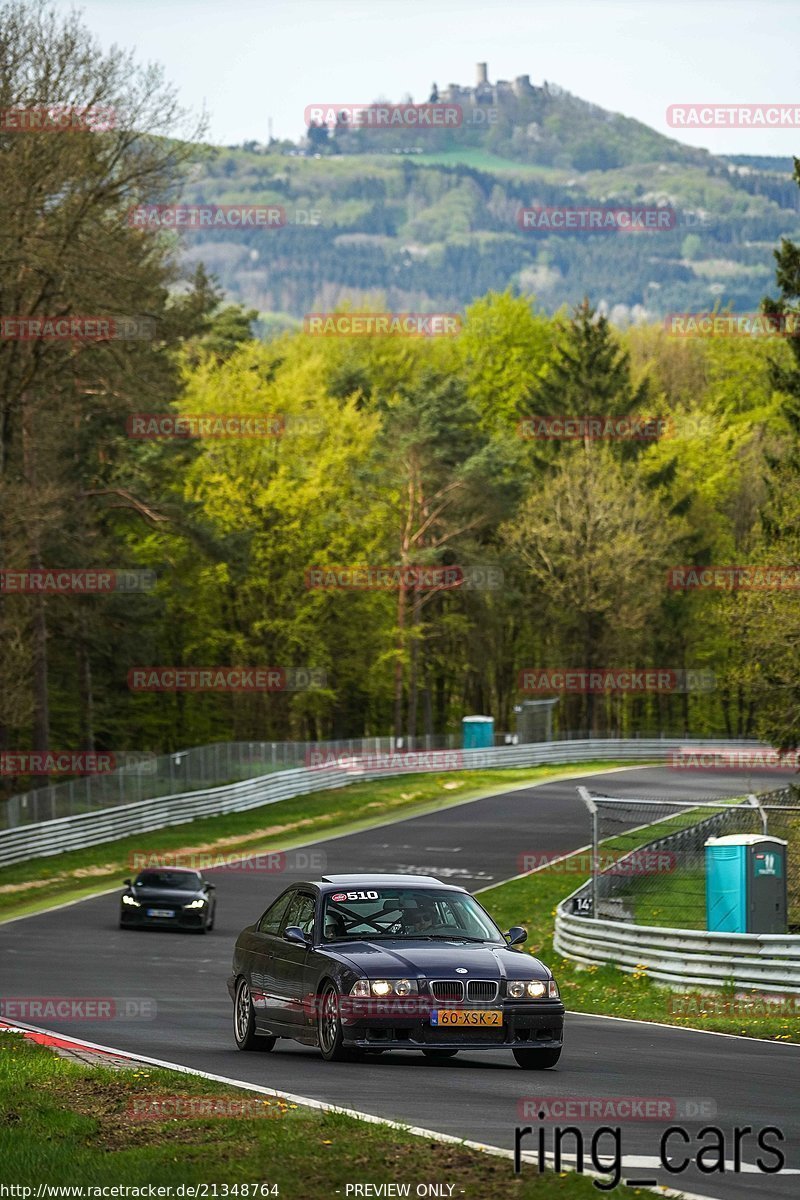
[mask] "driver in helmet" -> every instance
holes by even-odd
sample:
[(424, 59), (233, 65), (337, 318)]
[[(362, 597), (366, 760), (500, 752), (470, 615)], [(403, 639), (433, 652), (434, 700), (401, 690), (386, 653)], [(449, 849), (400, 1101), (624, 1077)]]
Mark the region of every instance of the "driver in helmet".
[(434, 899), (422, 893), (416, 896), (416, 905), (406, 908), (404, 916), (408, 932), (413, 933), (424, 933), (432, 928), (436, 923), (436, 912)]

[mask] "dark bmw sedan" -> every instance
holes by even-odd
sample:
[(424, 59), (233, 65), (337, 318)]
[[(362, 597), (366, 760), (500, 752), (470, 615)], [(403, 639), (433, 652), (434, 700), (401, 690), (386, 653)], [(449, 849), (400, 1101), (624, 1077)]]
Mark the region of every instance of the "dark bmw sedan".
[(205, 933), (213, 928), (216, 904), (213, 884), (207, 882), (199, 872), (184, 868), (147, 869), (140, 872), (133, 881), (125, 879), (125, 890), (121, 896), (119, 920), (120, 928), (143, 927), (177, 928)]
[(536, 1070), (555, 1066), (562, 1050), (564, 1009), (556, 982), (546, 965), (520, 950), (527, 931), (517, 926), (504, 935), (477, 901), (463, 889), (425, 876), (361, 874), (327, 876), (317, 881), (292, 885), (237, 939), (228, 989), (234, 1004), (234, 1037), (240, 1050), (271, 1050), (279, 1037), (318, 1047), (327, 1060), (337, 1060), (392, 1050), (416, 1050), (431, 1058), (447, 1058), (463, 1051), (509, 1049), (521, 1067)]

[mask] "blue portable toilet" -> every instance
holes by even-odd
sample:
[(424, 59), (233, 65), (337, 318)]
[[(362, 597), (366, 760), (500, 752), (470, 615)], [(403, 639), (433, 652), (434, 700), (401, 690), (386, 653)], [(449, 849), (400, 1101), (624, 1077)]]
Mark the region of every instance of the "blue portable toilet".
[(471, 749), (490, 748), (494, 746), (494, 718), (490, 716), (473, 715), (462, 718), (462, 744), (464, 749)]
[(786, 840), (759, 834), (732, 834), (708, 839), (705, 844), (706, 864), (706, 904), (707, 930), (737, 933), (786, 933), (787, 926)]

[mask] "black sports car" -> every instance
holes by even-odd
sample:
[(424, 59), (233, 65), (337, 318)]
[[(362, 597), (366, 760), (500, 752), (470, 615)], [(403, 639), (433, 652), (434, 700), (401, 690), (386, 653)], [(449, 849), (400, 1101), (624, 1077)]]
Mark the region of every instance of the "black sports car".
[(149, 926), (153, 927), (191, 929), (204, 933), (213, 929), (216, 905), (214, 885), (206, 881), (198, 871), (184, 868), (142, 870), (134, 880), (125, 880), (125, 890), (121, 896), (119, 922), (120, 928)]
[(527, 931), (515, 926), (504, 936), (478, 902), (463, 889), (425, 876), (362, 874), (329, 876), (288, 887), (254, 925), (247, 926), (237, 938), (228, 988), (234, 1004), (234, 1036), (241, 1050), (271, 1050), (280, 1037), (319, 1047), (326, 1060), (341, 1060), (365, 1051), (418, 1050), (432, 1058), (449, 1058), (461, 1050), (510, 1049), (521, 1067), (538, 1070), (556, 1065), (562, 1050), (564, 1009), (553, 974), (541, 962), (519, 950)]

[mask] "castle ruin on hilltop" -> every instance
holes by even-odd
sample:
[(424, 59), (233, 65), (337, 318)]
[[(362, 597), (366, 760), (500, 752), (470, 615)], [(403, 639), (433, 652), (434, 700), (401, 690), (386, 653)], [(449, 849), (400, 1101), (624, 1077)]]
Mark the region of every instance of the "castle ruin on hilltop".
[(532, 85), (528, 74), (517, 76), (513, 81), (499, 80), (493, 84), (488, 81), (488, 63), (476, 63), (476, 85), (471, 88), (452, 83), (440, 92), (434, 83), (431, 95), (431, 103), (437, 100), (451, 103), (501, 106), (512, 98), (524, 99), (547, 95), (547, 83), (540, 87)]

